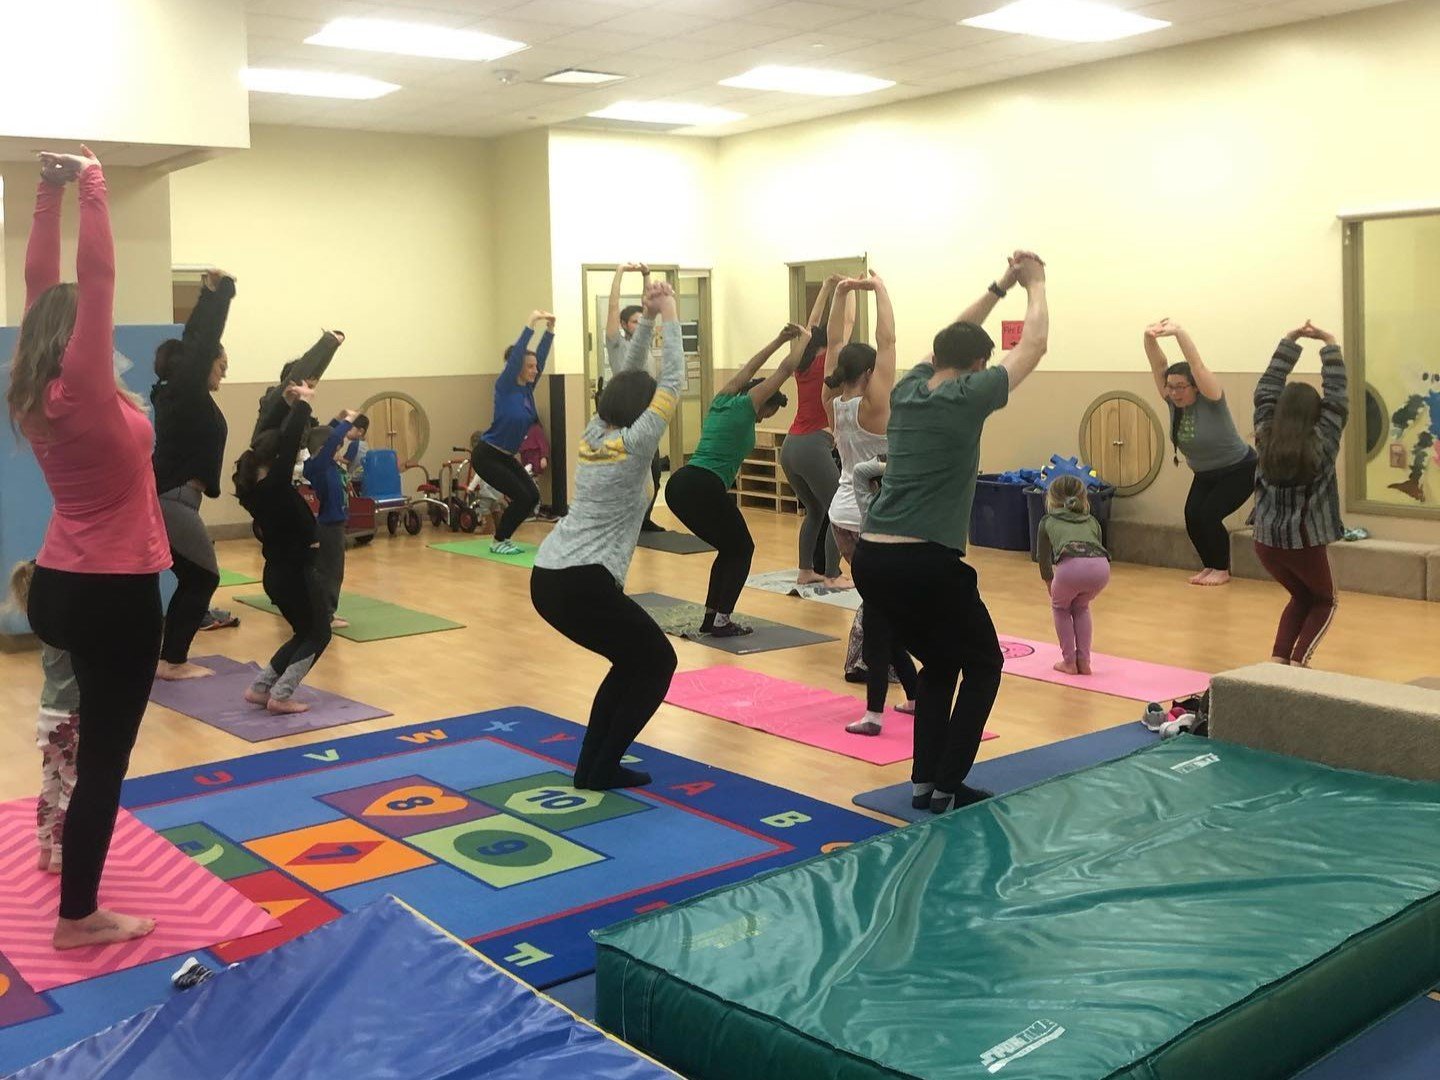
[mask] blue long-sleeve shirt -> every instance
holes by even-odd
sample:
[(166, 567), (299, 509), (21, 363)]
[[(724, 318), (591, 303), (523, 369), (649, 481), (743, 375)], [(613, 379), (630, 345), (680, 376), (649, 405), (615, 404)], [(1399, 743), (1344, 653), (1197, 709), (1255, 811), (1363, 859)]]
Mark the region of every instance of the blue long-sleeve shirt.
[(347, 520), (348, 512), (344, 489), (344, 477), (336, 458), (336, 453), (352, 425), (349, 421), (337, 420), (330, 421), (330, 433), (319, 452), (307, 459), (302, 468), (305, 477), (314, 491), (319, 502), (318, 520), (320, 524), (344, 524)]
[[(494, 414), (492, 423), (482, 436), (484, 441), (512, 455), (517, 453), (531, 426), (539, 420), (534, 400), (535, 383), (519, 385), (518, 380), (534, 330), (527, 325), (510, 351), (503, 371), (497, 380), (494, 393)], [(537, 376), (543, 373), (553, 339), (553, 333), (546, 331), (534, 351), (538, 368)]]

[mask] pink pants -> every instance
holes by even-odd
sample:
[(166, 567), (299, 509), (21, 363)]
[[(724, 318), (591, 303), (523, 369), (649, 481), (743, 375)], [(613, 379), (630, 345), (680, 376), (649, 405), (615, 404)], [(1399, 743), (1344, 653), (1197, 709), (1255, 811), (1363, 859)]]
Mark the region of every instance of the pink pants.
[(1089, 604), (1108, 584), (1110, 577), (1110, 562), (1103, 556), (1065, 558), (1054, 567), (1054, 576), (1051, 586), (1051, 604), (1055, 628), (1065, 663), (1072, 663), (1090, 658), (1093, 628)]

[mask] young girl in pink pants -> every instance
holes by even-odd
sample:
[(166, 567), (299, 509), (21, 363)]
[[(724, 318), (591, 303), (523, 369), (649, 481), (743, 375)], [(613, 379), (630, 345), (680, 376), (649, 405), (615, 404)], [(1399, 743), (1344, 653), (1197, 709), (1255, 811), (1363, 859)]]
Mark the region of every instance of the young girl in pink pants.
[(1076, 476), (1059, 476), (1047, 487), (1046, 502), (1047, 512), (1040, 524), (1038, 538), (1038, 558), (1041, 575), (1050, 591), (1053, 618), (1063, 658), (1054, 668), (1066, 674), (1091, 674), (1090, 660), (1093, 631), (1090, 604), (1110, 581), (1110, 557), (1102, 542), (1102, 529), (1090, 512), (1085, 483)]

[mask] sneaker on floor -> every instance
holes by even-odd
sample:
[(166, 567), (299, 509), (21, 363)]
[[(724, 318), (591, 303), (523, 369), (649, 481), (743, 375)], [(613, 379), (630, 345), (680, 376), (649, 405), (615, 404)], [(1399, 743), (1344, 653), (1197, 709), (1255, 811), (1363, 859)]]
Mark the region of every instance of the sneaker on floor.
[(209, 609), (199, 629), (201, 631), (209, 631), (240, 626), (240, 620), (228, 611), (221, 609)]
[(522, 553), (523, 549), (517, 544), (511, 540), (507, 539), (493, 542), (490, 549), (492, 553), (503, 555), (516, 555)]
[(1141, 722), (1146, 729), (1153, 732), (1159, 732), (1162, 726), (1170, 717), (1167, 711), (1158, 703), (1152, 702), (1147, 705), (1144, 713), (1141, 718)]
[(182, 990), (189, 989), (204, 982), (213, 977), (216, 973), (193, 956), (186, 959), (182, 965), (171, 977), (171, 982), (175, 989)]
[(862, 718), (847, 725), (845, 729), (847, 733), (868, 736), (879, 736), (883, 729), (881, 724), (874, 721)]
[(721, 625), (715, 625), (710, 629), (704, 632), (713, 637), (725, 638), (743, 636), (753, 633), (752, 627), (731, 621)]
[(843, 673), (846, 683), (863, 684), (868, 681), (868, 672), (866, 668), (862, 666), (858, 666)]

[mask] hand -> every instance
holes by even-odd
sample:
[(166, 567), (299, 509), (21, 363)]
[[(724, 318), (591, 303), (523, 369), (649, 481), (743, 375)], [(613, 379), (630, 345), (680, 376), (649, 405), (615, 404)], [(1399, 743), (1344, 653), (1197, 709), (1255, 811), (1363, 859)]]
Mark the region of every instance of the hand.
[(202, 278), (202, 286), (208, 291), (216, 291), (224, 280), (228, 279), (233, 281), (237, 280), (232, 274), (217, 268), (211, 268), (205, 272)]
[(324, 332), (332, 336), (336, 340), (337, 344), (343, 344), (346, 338), (345, 333), (339, 330), (332, 329)]
[(1286, 337), (1292, 341), (1297, 341), (1302, 338), (1318, 340), (1327, 345), (1332, 345), (1336, 343), (1336, 339), (1333, 334), (1315, 327), (1311, 321), (1307, 320), (1302, 326), (1288, 333)]
[(1024, 250), (1016, 250), (1007, 260), (1007, 269), (997, 281), (997, 285), (1002, 289), (1007, 291), (1020, 281), (1018, 268), (1021, 261), (1027, 258), (1039, 263), (1042, 268), (1045, 264), (1039, 256), (1032, 252)]
[(642, 262), (635, 265), (635, 268), (647, 279), (650, 277), (651, 271), (648, 264)]
[(800, 359), (812, 336), (811, 328), (798, 326), (790, 324), (786, 328), (787, 332), (793, 329), (794, 333), (790, 338), (790, 350), (785, 362), (788, 365), (798, 365)]
[(875, 271), (871, 269), (863, 287), (871, 291), (883, 291), (886, 287), (885, 283), (880, 275)]
[(296, 401), (301, 400), (310, 401), (314, 395), (314, 389), (306, 384), (297, 382), (287, 385), (283, 392), (284, 401), (293, 405)]
[(824, 278), (823, 287), (834, 291), (842, 281), (847, 280), (846, 276), (840, 273), (833, 273)]
[(343, 409), (337, 414), (336, 419), (341, 422), (353, 422), (358, 415), (358, 411), (347, 409)]
[(87, 168), (100, 164), (88, 147), (81, 145), (81, 154), (69, 154), (43, 151), (38, 154), (42, 178), (48, 182), (60, 186), (76, 179)]
[(653, 319), (658, 318), (664, 309), (665, 305), (665, 299), (669, 297), (673, 307), (673, 288), (666, 282), (652, 282), (646, 286), (642, 302), (642, 306), (646, 315)]
[(787, 323), (777, 335), (776, 340), (781, 343), (794, 341), (803, 334), (808, 340), (809, 332), (805, 328), (793, 323)]
[(623, 264), (619, 269), (619, 273), (640, 272), (643, 268), (642, 264), (635, 262)]
[(1046, 278), (1045, 266), (1037, 257), (1028, 253), (1024, 253), (1013, 262), (1013, 271), (1016, 282), (1028, 291), (1034, 286), (1045, 282)]
[(1162, 319), (1146, 328), (1145, 335), (1150, 338), (1155, 339), (1163, 337), (1173, 337), (1182, 331), (1182, 327), (1167, 317)]

